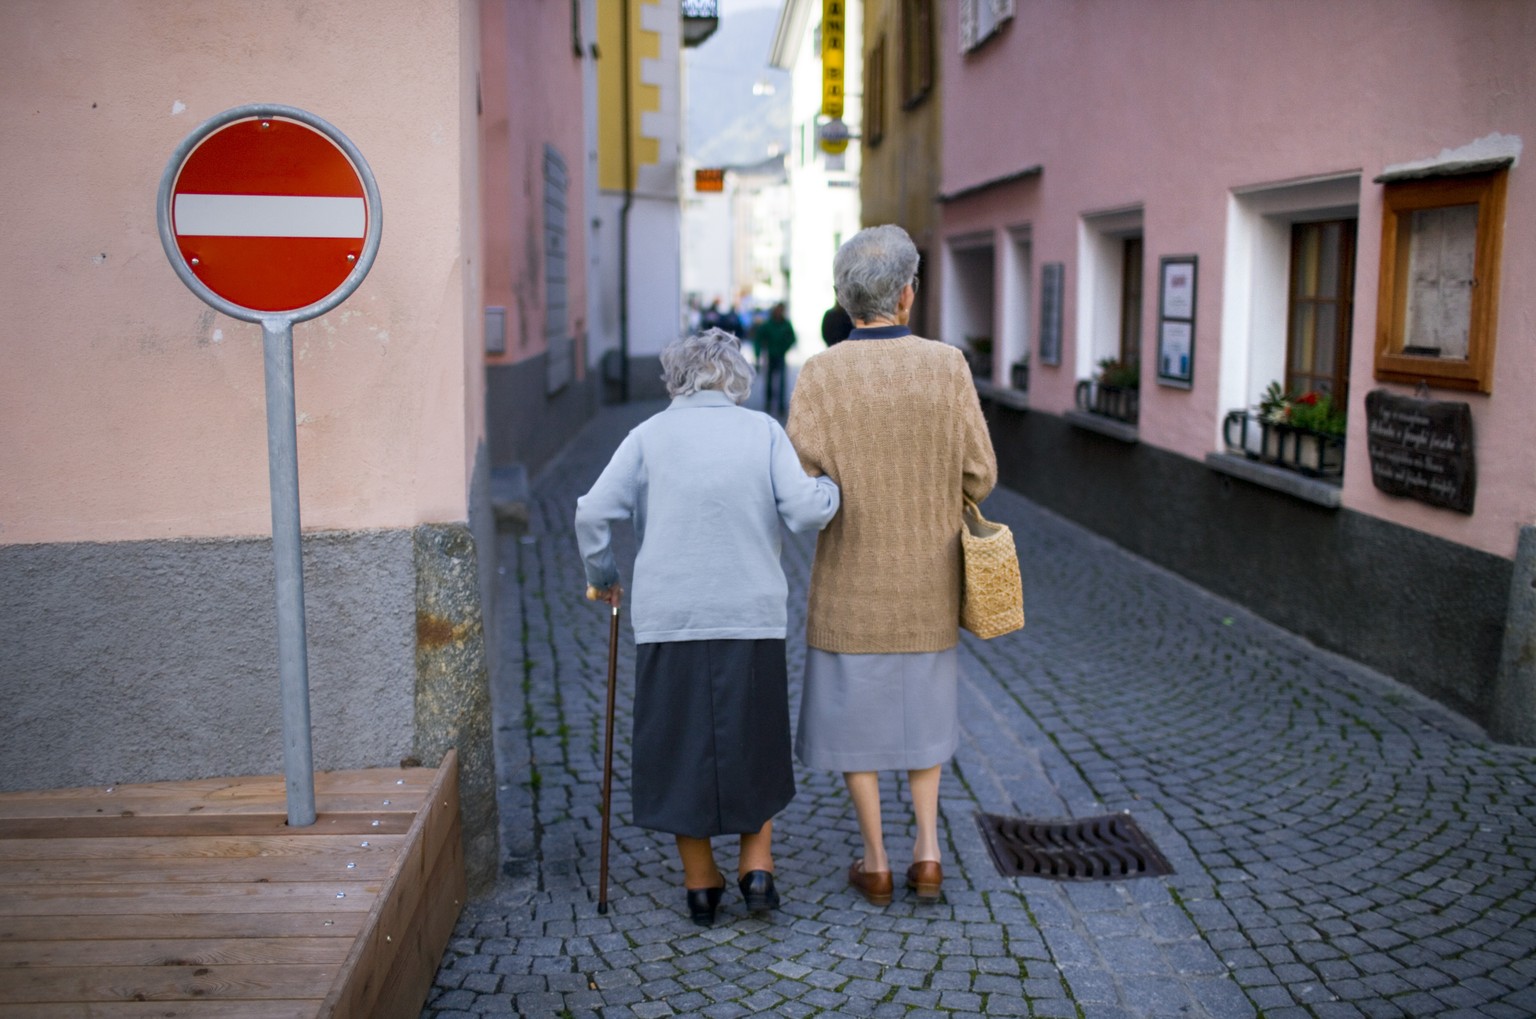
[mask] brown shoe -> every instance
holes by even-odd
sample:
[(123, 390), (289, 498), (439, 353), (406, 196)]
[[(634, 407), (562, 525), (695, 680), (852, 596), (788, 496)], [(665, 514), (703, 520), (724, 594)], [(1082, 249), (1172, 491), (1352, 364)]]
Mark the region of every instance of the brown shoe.
[(942, 878), (942, 869), (939, 861), (917, 861), (908, 868), (906, 884), (907, 888), (914, 891), (916, 900), (923, 903), (931, 903), (939, 901)]
[(848, 883), (864, 897), (866, 901), (875, 906), (887, 906), (892, 901), (893, 887), (891, 871), (865, 872), (862, 858), (851, 865), (848, 872)]

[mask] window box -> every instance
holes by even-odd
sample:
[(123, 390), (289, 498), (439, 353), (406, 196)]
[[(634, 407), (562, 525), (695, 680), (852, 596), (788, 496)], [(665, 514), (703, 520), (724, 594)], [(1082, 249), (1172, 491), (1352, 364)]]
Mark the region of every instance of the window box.
[(1077, 408), (1084, 412), (1098, 415), (1133, 424), (1137, 422), (1139, 410), (1139, 387), (1109, 385), (1092, 380), (1083, 380), (1076, 385), (1075, 400)]
[(1029, 387), (1029, 365), (1028, 358), (1012, 363), (1010, 370), (1010, 383), (1013, 388), (1020, 391), (1027, 391)]
[(1223, 425), (1223, 438), (1229, 450), (1243, 455), (1249, 459), (1296, 471), (1309, 477), (1338, 478), (1342, 477), (1344, 457), (1344, 439), (1340, 437), (1290, 425), (1269, 423), (1253, 411), (1233, 410), (1227, 416)]

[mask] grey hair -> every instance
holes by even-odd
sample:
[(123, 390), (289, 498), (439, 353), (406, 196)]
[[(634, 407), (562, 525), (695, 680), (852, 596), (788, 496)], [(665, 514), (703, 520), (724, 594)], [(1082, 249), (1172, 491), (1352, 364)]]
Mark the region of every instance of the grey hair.
[(745, 402), (751, 390), (755, 369), (741, 353), (738, 338), (716, 327), (700, 333), (682, 338), (671, 343), (661, 352), (662, 378), (671, 397), (686, 396), (703, 390), (719, 390), (739, 405)]
[(834, 281), (838, 302), (856, 322), (895, 317), (903, 288), (916, 277), (920, 258), (917, 249), (907, 233), (898, 225), (882, 225), (861, 230), (841, 246), (835, 255), (833, 267)]

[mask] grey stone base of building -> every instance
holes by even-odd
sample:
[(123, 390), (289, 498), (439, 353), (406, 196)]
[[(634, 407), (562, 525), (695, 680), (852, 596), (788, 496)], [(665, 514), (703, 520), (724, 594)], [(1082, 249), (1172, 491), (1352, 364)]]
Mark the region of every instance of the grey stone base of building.
[(1327, 508), (1216, 470), (1203, 463), (1138, 443), (1127, 443), (1077, 427), (1060, 417), (984, 402), (998, 456), (1001, 482), (1032, 500), (1324, 647), (1376, 668), (1438, 700), (1482, 726), (1490, 727), (1499, 695), (1501, 661), (1513, 570), (1512, 561), (1349, 510)]
[(600, 398), (601, 382), (590, 373), (583, 379), (569, 382), (555, 393), (547, 392), (547, 356), (540, 355), (512, 365), (491, 365), (486, 368), (487, 389), (486, 398), (487, 440), (492, 471), (520, 463), (528, 472), (535, 472), (561, 449), (573, 434), (595, 414)]
[[(269, 538), (23, 545), (0, 548), (0, 790), (44, 789), (283, 772), (282, 719), (276, 639), (274, 572)], [(313, 759), (317, 770), (393, 767), (411, 759), (435, 767), (450, 745), (457, 747), (470, 884), (483, 885), (495, 872), (497, 830), (481, 590), (476, 551), (468, 526), (461, 523), (394, 530), (305, 534), (303, 548)]]

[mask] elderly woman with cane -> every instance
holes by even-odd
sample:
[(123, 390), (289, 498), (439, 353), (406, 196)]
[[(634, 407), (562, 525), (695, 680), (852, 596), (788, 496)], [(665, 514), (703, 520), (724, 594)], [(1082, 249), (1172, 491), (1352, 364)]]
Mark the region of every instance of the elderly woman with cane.
[(957, 749), (957, 646), (962, 574), (960, 540), (964, 499), (980, 502), (996, 483), (996, 458), (965, 359), (958, 348), (913, 336), (907, 325), (917, 286), (918, 253), (908, 235), (896, 225), (863, 229), (840, 248), (833, 261), (837, 297), (856, 325), (847, 340), (808, 360), (801, 371), (788, 418), (788, 432), (808, 473), (836, 478), (844, 501), (838, 517), (818, 536), (809, 595), (806, 667), (797, 738), (797, 754), (809, 766), (843, 772), (862, 835), (863, 852), (847, 872), (850, 886), (874, 906), (890, 903), (894, 881), (884, 841), (878, 771), (907, 771), (917, 835), (905, 881), (919, 902), (938, 901), (943, 880), (937, 821), (941, 768)]
[(617, 606), (620, 578), (611, 545), (611, 521), (630, 519), (640, 540), (632, 579), (631, 619), (637, 647), (631, 782), (634, 824), (676, 835), (690, 916), (700, 926), (712, 925), (726, 882), (713, 857), (712, 836), (740, 835), (738, 882), (748, 912), (777, 908), (771, 847), (772, 819), (794, 796), (785, 657), (787, 583), (780, 561), (780, 521), (797, 533), (822, 529), (839, 509), (839, 490), (831, 478), (806, 475), (784, 430), (771, 416), (739, 406), (749, 395), (754, 372), (731, 334), (712, 329), (670, 344), (660, 357), (671, 405), (630, 432), (590, 491), (577, 503), (576, 532), (591, 596)]

